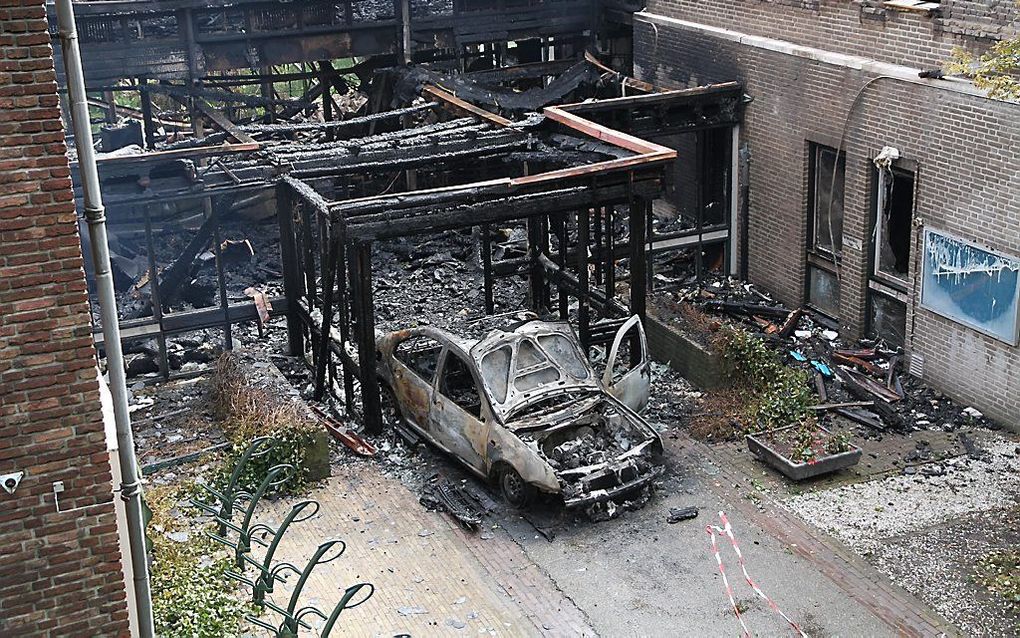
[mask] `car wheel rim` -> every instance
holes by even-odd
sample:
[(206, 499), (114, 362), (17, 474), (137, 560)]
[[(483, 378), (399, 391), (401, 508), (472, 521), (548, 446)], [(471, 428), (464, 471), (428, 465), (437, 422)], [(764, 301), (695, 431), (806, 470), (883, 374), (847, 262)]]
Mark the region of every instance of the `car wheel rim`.
[(522, 479), (514, 471), (510, 470), (503, 474), (503, 486), (504, 492), (510, 502), (519, 502), (523, 495), (524, 489), (524, 485)]

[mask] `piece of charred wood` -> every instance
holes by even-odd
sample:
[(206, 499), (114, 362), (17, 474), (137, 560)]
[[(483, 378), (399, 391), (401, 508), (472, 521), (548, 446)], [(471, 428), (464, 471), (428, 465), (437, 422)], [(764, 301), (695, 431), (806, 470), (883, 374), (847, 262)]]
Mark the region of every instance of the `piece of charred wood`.
[(816, 370), (813, 376), (814, 385), (819, 398), (820, 402), (825, 403), (827, 402), (828, 398), (823, 375)]
[(886, 377), (886, 370), (875, 364), (856, 357), (843, 354), (839, 351), (832, 352), (832, 361), (838, 364), (849, 366), (855, 366), (875, 376), (882, 377)]
[(708, 309), (729, 314), (754, 316), (752, 315), (761, 315), (776, 318), (781, 318), (785, 319), (788, 315), (789, 311), (782, 307), (775, 307), (745, 302), (728, 301), (720, 300), (709, 300), (705, 302), (704, 307)]
[(165, 306), (175, 299), (181, 286), (191, 275), (194, 262), (199, 253), (208, 248), (216, 222), (214, 214), (205, 220), (179, 255), (168, 268), (164, 270), (159, 285), (159, 296), (161, 303)]
[(869, 410), (858, 408), (837, 408), (836, 413), (845, 417), (853, 421), (880, 431), (884, 431), (886, 427), (882, 420), (875, 414)]
[(877, 398), (886, 403), (892, 403), (900, 400), (902, 396), (867, 376), (851, 368), (844, 366), (839, 367), (842, 378), (850, 392), (863, 400)]
[(851, 357), (867, 361), (871, 361), (881, 356), (878, 352), (877, 348), (871, 348), (847, 349), (839, 349), (834, 351), (834, 354), (838, 354), (842, 356)]
[(789, 314), (779, 328), (777, 335), (782, 338), (788, 338), (794, 331), (803, 313), (803, 308), (797, 308), (789, 313)]

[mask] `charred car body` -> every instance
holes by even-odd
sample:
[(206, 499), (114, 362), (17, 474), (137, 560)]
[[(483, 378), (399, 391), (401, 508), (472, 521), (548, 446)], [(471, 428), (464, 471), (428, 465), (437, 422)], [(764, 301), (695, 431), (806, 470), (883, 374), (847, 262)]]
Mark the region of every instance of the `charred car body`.
[[(607, 356), (605, 372), (600, 378), (588, 362), (569, 324), (530, 320), (508, 328), (493, 330), (479, 340), (463, 339), (444, 330), (428, 326), (394, 332), (379, 339), (380, 375), (392, 392), (403, 423), (432, 444), (450, 454), (481, 477), (497, 481), (508, 502), (523, 507), (537, 491), (562, 495), (566, 507), (581, 507), (620, 498), (644, 489), (662, 472), (656, 460), (663, 448), (658, 434), (637, 413), (648, 401), (650, 371), (644, 333), (638, 316), (630, 318), (617, 333)], [(625, 362), (625, 350), (637, 353)]]

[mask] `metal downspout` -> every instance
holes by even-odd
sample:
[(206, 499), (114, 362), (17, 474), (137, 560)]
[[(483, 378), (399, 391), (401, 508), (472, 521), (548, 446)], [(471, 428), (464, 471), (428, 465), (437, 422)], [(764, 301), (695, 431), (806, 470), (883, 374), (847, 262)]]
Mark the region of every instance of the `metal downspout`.
[(79, 45), (71, 0), (56, 0), (57, 16), (79, 166), (84, 195), (84, 215), (90, 231), (90, 240), (107, 362), (118, 444), (118, 456), (122, 474), (121, 497), (125, 502), (133, 581), (140, 637), (147, 638), (154, 636), (154, 628), (142, 513), (141, 486), (134, 454), (134, 445), (128, 408), (126, 379), (107, 236), (105, 211), (101, 194)]

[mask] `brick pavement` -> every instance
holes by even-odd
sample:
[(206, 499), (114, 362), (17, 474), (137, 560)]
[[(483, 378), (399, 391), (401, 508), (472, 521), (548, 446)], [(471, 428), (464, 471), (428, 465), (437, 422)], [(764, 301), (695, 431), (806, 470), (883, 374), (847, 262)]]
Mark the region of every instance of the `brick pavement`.
[[(444, 515), (428, 512), (417, 501), (417, 497), (397, 480), (381, 474), (377, 465), (362, 462), (334, 468), (334, 477), (310, 495), (322, 504), (317, 517), (291, 526), (276, 556), (302, 566), (317, 545), (328, 538), (341, 538), (348, 543), (343, 557), (315, 569), (302, 595), (301, 604), (315, 604), (328, 614), (346, 586), (365, 581), (375, 584), (377, 593), (366, 604), (341, 615), (343, 635), (392, 636), (404, 633), (416, 636), (483, 635), (506, 636), (539, 635), (562, 636), (594, 635), (583, 614), (529, 559), (504, 530), (498, 528), (476, 533), (466, 532)], [(295, 501), (285, 500), (270, 504), (260, 514), (260, 520), (279, 521)], [(285, 605), (291, 591), (279, 590), (273, 601)]]
[[(309, 582), (300, 604), (315, 604), (328, 613), (346, 586), (367, 580), (377, 586), (377, 594), (363, 606), (345, 613), (342, 629), (344, 635), (391, 636), (403, 633), (415, 636), (488, 635), (596, 636), (587, 616), (501, 527), (494, 527), (475, 533), (464, 531), (445, 515), (426, 511), (417, 501), (417, 496), (394, 478), (384, 476), (376, 464), (361, 462), (334, 468), (334, 477), (310, 495), (323, 505), (316, 518), (293, 526), (282, 543), (277, 557), (301, 565), (321, 541), (338, 537), (349, 543), (345, 555), (334, 563), (318, 567)], [(733, 452), (681, 437), (667, 442), (668, 453), (690, 467), (704, 467), (707, 460), (720, 471), (708, 485), (733, 510), (775, 538), (901, 636), (955, 635), (959, 632), (929, 608), (835, 540), (809, 525), (764, 495), (763, 510), (745, 497), (750, 478), (729, 457)], [(293, 502), (288, 500), (268, 504), (259, 517), (268, 522), (281, 519)], [(285, 606), (290, 590), (279, 590), (274, 601)]]

